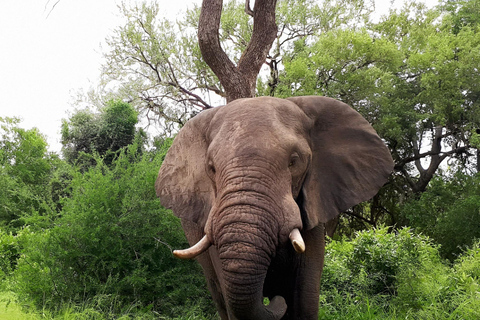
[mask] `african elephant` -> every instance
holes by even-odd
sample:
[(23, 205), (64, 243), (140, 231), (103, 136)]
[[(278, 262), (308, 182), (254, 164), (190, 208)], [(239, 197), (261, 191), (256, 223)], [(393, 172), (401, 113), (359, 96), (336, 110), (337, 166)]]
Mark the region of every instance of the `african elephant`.
[[(224, 106), (203, 111), (188, 122), (179, 132), (165, 158), (156, 182), (156, 192), (165, 207), (173, 209), (174, 214), (179, 217), (191, 248), (173, 252), (179, 258), (197, 258), (201, 265), (221, 319), (317, 319), (320, 281), (323, 265), (325, 241), (325, 224), (353, 205), (372, 198), (386, 181), (393, 168), (393, 163), (390, 153), (375, 131), (361, 115), (342, 102), (324, 97), (307, 96), (284, 99), (265, 97), (236, 100)], [(270, 299), (269, 306), (264, 306), (264, 296)]]

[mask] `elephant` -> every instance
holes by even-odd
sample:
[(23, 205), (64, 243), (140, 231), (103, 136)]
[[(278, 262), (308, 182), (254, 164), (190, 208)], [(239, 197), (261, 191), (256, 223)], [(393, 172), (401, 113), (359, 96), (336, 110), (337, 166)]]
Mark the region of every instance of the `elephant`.
[(188, 121), (175, 138), (162, 164), (155, 184), (156, 192), (162, 204), (180, 218), (190, 248), (174, 251), (175, 256), (186, 259), (195, 258), (201, 265), (221, 320), (270, 319), (318, 319), (320, 280), (323, 267), (325, 247), (325, 225), (350, 207), (373, 197), (385, 183), (393, 169), (393, 160), (385, 144), (366, 120), (347, 104), (331, 98), (316, 96), (304, 96), (284, 99), (269, 97), (248, 98), (235, 100), (225, 105), (203, 111)]

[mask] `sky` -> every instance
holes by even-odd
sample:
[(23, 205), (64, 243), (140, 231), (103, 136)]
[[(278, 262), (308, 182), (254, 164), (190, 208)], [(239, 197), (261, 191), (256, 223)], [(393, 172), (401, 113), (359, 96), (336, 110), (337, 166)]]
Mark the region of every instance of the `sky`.
[[(112, 34), (115, 27), (121, 25), (123, 21), (117, 7), (121, 0), (2, 0), (0, 4), (0, 117), (18, 117), (22, 119), (21, 126), (27, 129), (36, 127), (46, 136), (50, 151), (59, 153), (61, 149), (60, 138), (61, 120), (67, 118), (74, 109), (72, 105), (76, 93), (81, 90), (87, 91), (91, 87), (95, 87), (100, 75), (100, 68), (103, 61), (102, 52), (106, 50), (105, 38)], [(172, 19), (194, 3), (201, 3), (201, 0), (158, 0), (164, 15)], [(386, 13), (390, 0), (376, 0), (376, 8), (379, 13)], [(437, 0), (423, 0), (430, 6), (436, 5)]]

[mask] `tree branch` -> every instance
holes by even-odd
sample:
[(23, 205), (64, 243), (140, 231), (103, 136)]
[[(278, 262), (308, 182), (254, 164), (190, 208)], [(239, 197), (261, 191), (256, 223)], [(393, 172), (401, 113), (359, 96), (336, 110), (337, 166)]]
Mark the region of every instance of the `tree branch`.
[[(198, 33), (199, 46), (203, 57), (207, 64), (217, 76), (225, 90), (227, 102), (240, 98), (253, 97), (255, 93), (256, 78), (277, 35), (277, 27), (275, 21), (275, 14), (276, 0), (256, 0), (253, 13), (254, 22), (251, 39), (241, 57), (237, 66), (232, 62), (221, 46), (219, 38), (219, 31), (223, 0), (203, 0), (199, 22)], [(246, 0), (246, 6), (249, 6), (248, 0)]]
[(470, 148), (470, 146), (461, 146), (463, 147), (458, 147), (449, 151), (445, 152), (438, 152), (430, 151), (409, 157), (403, 159), (395, 164), (395, 168), (393, 168), (397, 171), (401, 171), (402, 168), (408, 163), (422, 159), (429, 156), (439, 156), (439, 159), (443, 160), (447, 157), (454, 154), (459, 154), (467, 152), (468, 148)]
[(245, 0), (245, 13), (253, 17), (254, 16), (254, 12), (250, 9), (250, 2), (249, 0)]
[(344, 212), (344, 213), (355, 218), (367, 223), (371, 225), (374, 225), (374, 223), (366, 218), (356, 213), (352, 210), (348, 210)]

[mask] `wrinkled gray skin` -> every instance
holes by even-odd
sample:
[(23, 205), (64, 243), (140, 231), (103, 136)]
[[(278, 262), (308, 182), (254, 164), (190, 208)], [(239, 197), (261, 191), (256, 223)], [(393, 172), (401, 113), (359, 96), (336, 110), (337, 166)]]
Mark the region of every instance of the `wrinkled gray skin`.
[[(206, 277), (209, 289), (222, 319), (317, 319), (319, 290), (324, 254), (325, 224), (353, 205), (371, 198), (386, 181), (393, 168), (393, 161), (387, 149), (372, 127), (355, 111), (347, 105), (330, 98), (310, 96), (281, 99), (267, 97), (237, 100), (224, 106), (202, 112), (187, 123), (177, 136), (162, 165), (156, 184), (156, 191), (163, 205), (171, 209), (179, 217), (190, 245), (195, 245), (205, 234), (209, 247), (197, 256)], [(306, 248), (303, 253), (295, 252), (289, 240), (289, 233), (296, 228), (300, 229)], [(270, 299), (269, 307), (263, 305), (263, 296)]]

